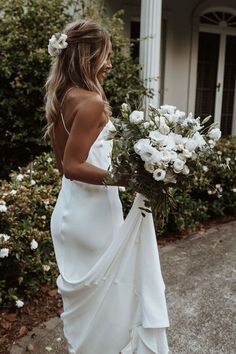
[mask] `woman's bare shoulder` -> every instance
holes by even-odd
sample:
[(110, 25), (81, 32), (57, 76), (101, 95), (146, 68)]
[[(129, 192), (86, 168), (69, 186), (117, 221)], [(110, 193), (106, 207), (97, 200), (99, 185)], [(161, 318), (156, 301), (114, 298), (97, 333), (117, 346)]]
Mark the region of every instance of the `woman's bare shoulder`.
[(90, 91), (79, 88), (75, 88), (68, 93), (68, 98), (66, 104), (70, 111), (73, 115), (76, 120), (77, 116), (82, 124), (85, 120), (87, 124), (97, 122), (103, 124), (103, 120), (105, 123), (105, 118), (103, 113), (105, 104), (102, 96), (95, 92)]

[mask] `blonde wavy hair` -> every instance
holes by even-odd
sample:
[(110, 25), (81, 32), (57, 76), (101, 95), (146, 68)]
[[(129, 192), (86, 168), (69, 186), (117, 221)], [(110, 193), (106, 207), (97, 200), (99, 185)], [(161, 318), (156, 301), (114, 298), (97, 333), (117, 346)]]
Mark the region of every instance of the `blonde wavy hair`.
[(53, 128), (57, 123), (60, 112), (61, 101), (67, 89), (72, 86), (76, 86), (91, 91), (95, 92), (101, 95), (105, 103), (105, 114), (111, 117), (111, 109), (101, 85), (98, 80), (98, 73), (102, 68), (106, 59), (109, 48), (109, 43), (111, 36), (107, 30), (92, 20), (84, 20), (71, 23), (66, 26), (63, 32), (67, 35), (67, 40), (68, 46), (57, 56), (53, 60), (45, 86), (46, 91), (45, 98), (45, 107), (47, 124), (44, 128), (45, 132), (43, 136), (44, 140), (48, 136), (52, 137), (51, 132)]

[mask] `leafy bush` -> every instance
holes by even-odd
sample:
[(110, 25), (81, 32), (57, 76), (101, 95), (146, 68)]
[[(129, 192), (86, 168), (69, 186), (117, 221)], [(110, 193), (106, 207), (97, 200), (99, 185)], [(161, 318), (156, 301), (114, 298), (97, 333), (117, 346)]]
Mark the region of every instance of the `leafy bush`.
[(0, 306), (5, 303), (12, 303), (16, 300), (21, 300), (36, 293), (42, 283), (54, 283), (57, 270), (50, 233), (50, 218), (59, 190), (60, 185), (59, 178), (59, 173), (52, 163), (52, 159), (48, 154), (44, 154), (34, 161), (33, 170), (28, 167), (20, 168), (18, 173), (14, 172), (10, 174), (11, 179), (9, 182), (5, 181), (1, 181), (0, 200), (0, 211), (1, 215), (0, 228)]
[[(0, 212), (1, 216), (0, 223), (0, 254), (0, 306), (4, 304), (15, 305), (15, 300), (23, 300), (36, 293), (40, 286), (46, 283), (55, 284), (55, 278), (58, 274), (52, 242), (50, 235), (50, 219), (60, 187), (61, 179), (58, 171), (55, 167), (55, 161), (50, 154), (44, 153), (34, 160), (30, 167), (19, 168), (19, 172), (11, 172), (10, 181), (2, 181), (0, 187)], [(163, 227), (156, 223), (156, 230), (158, 237), (165, 237), (165, 232), (176, 232), (196, 229), (204, 221), (223, 215), (236, 215), (236, 145), (232, 138), (219, 141), (217, 147), (216, 154), (212, 156), (207, 165), (202, 165), (202, 171), (195, 178), (195, 183), (190, 190), (183, 194), (176, 191), (177, 207), (170, 215), (168, 223)], [(126, 191), (120, 192), (125, 216), (126, 216), (135, 197)]]
[(98, 4), (98, 0), (84, 1), (71, 0), (66, 2), (62, 0), (12, 0), (6, 1), (0, 0), (1, 10), (0, 34), (2, 39), (1, 48), (0, 81), (1, 79), (0, 96), (0, 161), (1, 167), (0, 178), (8, 178), (10, 171), (28, 163), (42, 152), (50, 151), (50, 145), (44, 142), (42, 138), (42, 129), (46, 123), (43, 102), (45, 81), (48, 73), (51, 59), (47, 52), (48, 39), (54, 33), (62, 31), (66, 23), (73, 21), (78, 18), (93, 18), (100, 22), (104, 20), (113, 37), (114, 61), (112, 71), (106, 81), (104, 88), (116, 114), (116, 107), (122, 103), (129, 92), (131, 101), (137, 101), (146, 91), (137, 75), (139, 66), (130, 59), (128, 54), (129, 40), (123, 36), (124, 23), (121, 13), (117, 13), (111, 19), (104, 15), (104, 8)]

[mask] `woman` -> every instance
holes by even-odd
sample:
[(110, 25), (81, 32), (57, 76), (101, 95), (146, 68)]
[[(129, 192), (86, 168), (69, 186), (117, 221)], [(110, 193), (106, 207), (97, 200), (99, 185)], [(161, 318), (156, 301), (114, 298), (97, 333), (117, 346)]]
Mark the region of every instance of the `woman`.
[[(51, 138), (57, 163), (62, 176), (62, 186), (51, 219), (51, 233), (60, 274), (57, 279), (58, 290), (63, 300), (63, 312), (61, 316), (70, 354), (149, 354), (153, 353), (168, 354), (166, 329), (169, 325), (165, 296), (165, 287), (162, 276), (152, 217), (150, 213), (143, 217), (139, 208), (144, 202), (141, 194), (137, 194), (133, 206), (124, 222), (121, 203), (118, 192), (118, 186), (111, 182), (107, 186), (108, 169), (111, 163), (112, 141), (106, 139), (110, 129), (115, 129), (110, 119), (110, 108), (101, 86), (102, 81), (111, 66), (112, 45), (109, 33), (93, 21), (88, 20), (69, 24), (62, 35), (57, 34), (51, 38), (49, 45), (49, 53), (55, 57), (46, 85), (46, 114), (48, 122), (47, 131)], [(117, 185), (127, 185), (129, 179), (125, 176)]]

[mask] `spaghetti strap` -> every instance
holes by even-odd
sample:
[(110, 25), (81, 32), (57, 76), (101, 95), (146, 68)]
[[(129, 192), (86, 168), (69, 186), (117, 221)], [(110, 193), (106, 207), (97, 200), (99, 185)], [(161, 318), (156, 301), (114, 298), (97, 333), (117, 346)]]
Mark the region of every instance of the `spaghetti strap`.
[(71, 91), (71, 89), (75, 88), (73, 87), (69, 87), (71, 88), (67, 89), (62, 99), (60, 106), (60, 113), (63, 125), (65, 129), (69, 136), (70, 133), (66, 127), (64, 119), (62, 112), (62, 106), (64, 102), (65, 98), (69, 91)]

